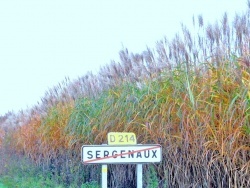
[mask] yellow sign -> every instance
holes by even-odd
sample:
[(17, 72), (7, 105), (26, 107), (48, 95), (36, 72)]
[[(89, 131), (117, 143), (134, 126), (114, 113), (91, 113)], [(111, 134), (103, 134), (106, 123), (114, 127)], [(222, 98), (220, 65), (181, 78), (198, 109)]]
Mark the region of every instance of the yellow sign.
[(108, 133), (108, 145), (133, 145), (137, 144), (136, 136), (135, 133), (127, 132), (112, 132)]

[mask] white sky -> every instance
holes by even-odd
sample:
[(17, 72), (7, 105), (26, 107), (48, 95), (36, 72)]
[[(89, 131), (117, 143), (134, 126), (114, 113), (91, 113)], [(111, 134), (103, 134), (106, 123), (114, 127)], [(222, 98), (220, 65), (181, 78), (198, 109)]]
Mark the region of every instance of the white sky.
[(122, 46), (127, 47), (130, 52), (140, 52), (146, 49), (146, 45), (153, 49), (156, 41), (161, 39), (165, 36), (171, 38), (176, 32), (180, 31), (180, 21), (187, 25), (192, 24), (192, 16), (202, 14), (206, 25), (208, 19), (212, 24), (214, 19), (221, 19), (221, 15), (226, 11), (233, 17), (235, 13), (245, 11), (247, 7), (247, 0), (104, 0), (0, 0), (0, 115), (12, 110), (16, 112), (21, 109), (25, 109), (37, 103), (44, 95), (45, 91), (61, 82), (67, 75), (73, 80), (89, 71), (98, 71), (100, 66), (109, 63), (111, 59), (118, 59), (118, 53)]

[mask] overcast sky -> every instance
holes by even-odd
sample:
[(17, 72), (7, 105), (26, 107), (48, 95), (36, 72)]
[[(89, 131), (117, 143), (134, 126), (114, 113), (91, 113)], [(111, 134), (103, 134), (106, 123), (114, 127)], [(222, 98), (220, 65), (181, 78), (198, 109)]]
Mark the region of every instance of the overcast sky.
[(153, 49), (156, 41), (161, 39), (165, 36), (171, 39), (174, 34), (180, 30), (180, 23), (182, 22), (187, 25), (191, 25), (193, 15), (203, 15), (205, 24), (209, 20), (212, 24), (215, 19), (220, 19), (222, 14), (226, 11), (232, 18), (235, 13), (244, 11), (247, 7), (247, 0), (104, 0), (0, 0), (0, 106), (0, 116), (13, 109), (16, 112), (21, 109), (25, 109), (37, 103), (44, 95), (45, 91), (61, 82), (67, 76), (72, 80), (83, 75), (88, 71), (98, 72), (100, 66), (109, 63), (111, 59), (118, 59), (118, 53), (122, 46), (126, 47), (132, 52), (140, 52), (146, 49), (146, 45)]

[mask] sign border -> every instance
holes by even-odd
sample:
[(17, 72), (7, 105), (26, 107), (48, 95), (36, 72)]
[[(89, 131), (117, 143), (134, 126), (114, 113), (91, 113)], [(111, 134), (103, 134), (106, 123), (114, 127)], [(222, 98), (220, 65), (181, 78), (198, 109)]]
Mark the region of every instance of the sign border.
[(81, 148), (81, 162), (85, 165), (89, 165), (94, 164), (92, 165), (99, 164), (145, 164), (152, 163), (150, 162), (111, 162), (101, 163), (95, 162), (87, 163), (83, 161), (83, 148), (86, 147), (111, 147), (109, 148), (115, 147), (113, 148), (122, 147), (131, 147), (135, 146), (148, 147), (158, 146), (160, 149), (160, 162), (152, 162), (153, 163), (160, 163), (162, 160), (162, 146), (159, 144), (137, 144), (133, 145), (83, 145)]

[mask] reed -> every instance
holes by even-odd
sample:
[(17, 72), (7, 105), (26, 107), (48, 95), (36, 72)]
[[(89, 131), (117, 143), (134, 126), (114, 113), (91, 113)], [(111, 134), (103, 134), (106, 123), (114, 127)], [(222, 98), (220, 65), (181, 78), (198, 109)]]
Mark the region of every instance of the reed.
[[(250, 46), (249, 19), (250, 11), (249, 6), (244, 14), (237, 14), (231, 23), (226, 13), (219, 22), (212, 24), (205, 25), (202, 15), (193, 19), (194, 27), (191, 32), (185, 25), (181, 24), (182, 34), (177, 35), (171, 40), (164, 38), (156, 43), (155, 49), (148, 48), (141, 53), (135, 54), (131, 53), (125, 48), (120, 51), (120, 62), (113, 61), (108, 65), (101, 67), (97, 75), (90, 73), (71, 81), (67, 78), (61, 83), (46, 92), (40, 103), (33, 107), (14, 116), (1, 117), (1, 130), (7, 125), (6, 121), (12, 119), (15, 126), (5, 129), (5, 139), (10, 138), (5, 143), (10, 145), (15, 152), (29, 157), (46, 171), (50, 171), (54, 180), (67, 186), (73, 182), (79, 185), (84, 182), (94, 181), (99, 182), (100, 167), (96, 166), (82, 166), (80, 160), (80, 147), (84, 144), (101, 144), (107, 142), (107, 133), (112, 131), (133, 132), (137, 135), (138, 143), (160, 143), (163, 147), (163, 160), (160, 164), (152, 166), (144, 165), (144, 171), (150, 171), (149, 177), (154, 177), (145, 181), (145, 187), (154, 184), (163, 187), (249, 187), (250, 153), (250, 85), (249, 52)], [(135, 186), (135, 165), (126, 165), (117, 166), (111, 165), (112, 172), (109, 173), (109, 187)]]

